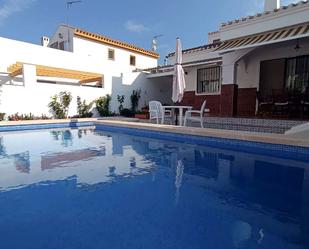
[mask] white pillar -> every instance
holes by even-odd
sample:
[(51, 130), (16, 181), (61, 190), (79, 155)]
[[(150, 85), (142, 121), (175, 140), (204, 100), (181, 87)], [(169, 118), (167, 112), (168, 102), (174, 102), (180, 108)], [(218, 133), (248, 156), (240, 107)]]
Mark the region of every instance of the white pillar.
[(280, 0), (265, 0), (264, 7), (264, 11), (273, 11), (275, 9), (279, 9), (280, 7)]
[(237, 62), (252, 51), (255, 49), (253, 48), (246, 48), (248, 49), (235, 50), (237, 51), (227, 53), (222, 55), (223, 64), (222, 65), (222, 83), (223, 85), (232, 84), (237, 84)]
[(34, 65), (24, 64), (23, 67), (23, 76), (24, 86), (27, 87), (33, 86), (33, 85), (37, 83), (36, 66)]

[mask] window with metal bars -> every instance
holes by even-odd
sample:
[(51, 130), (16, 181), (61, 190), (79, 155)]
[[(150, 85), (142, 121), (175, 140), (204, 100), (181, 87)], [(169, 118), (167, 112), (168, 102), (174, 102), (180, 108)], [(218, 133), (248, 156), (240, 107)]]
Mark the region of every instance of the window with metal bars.
[(307, 92), (305, 91), (309, 89), (309, 55), (305, 56), (303, 56), (292, 58), (287, 59), (286, 64), (286, 87), (289, 92), (297, 92), (302, 93)]
[(220, 66), (215, 66), (217, 67), (212, 67), (200, 69), (197, 70), (197, 93), (200, 94), (204, 94), (202, 93), (209, 94), (213, 94), (218, 93), (220, 92), (222, 77), (222, 70)]

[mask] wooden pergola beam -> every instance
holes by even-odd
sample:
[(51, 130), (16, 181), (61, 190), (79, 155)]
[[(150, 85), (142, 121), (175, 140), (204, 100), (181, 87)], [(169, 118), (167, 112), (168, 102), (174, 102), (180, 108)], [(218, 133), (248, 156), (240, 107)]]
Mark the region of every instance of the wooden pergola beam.
[[(39, 76), (62, 78), (78, 80), (79, 83), (84, 84), (82, 83), (87, 83), (94, 82), (102, 80), (103, 75), (96, 73), (87, 72), (75, 70), (66, 69), (54, 67), (39, 65), (35, 65), (36, 67), (36, 75)], [(7, 69), (11, 77), (14, 77), (22, 74), (23, 66), (26, 63), (18, 62), (17, 63), (10, 65)]]
[(11, 65), (7, 68), (8, 74), (9, 72), (10, 77), (15, 77), (22, 74), (23, 72), (22, 64), (16, 63)]
[(82, 80), (79, 81), (80, 84), (85, 84), (95, 82), (102, 82), (102, 76), (100, 77), (90, 78)]
[(22, 75), (23, 71), (23, 69), (21, 68), (19, 69), (17, 69), (13, 71), (9, 74), (11, 78), (12, 77), (15, 77), (19, 75)]

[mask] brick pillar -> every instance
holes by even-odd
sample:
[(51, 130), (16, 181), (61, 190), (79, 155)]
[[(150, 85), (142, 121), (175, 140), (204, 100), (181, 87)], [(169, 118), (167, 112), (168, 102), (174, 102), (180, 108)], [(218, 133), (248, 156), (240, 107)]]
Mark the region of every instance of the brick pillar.
[(226, 85), (222, 85), (221, 89), (220, 104), (220, 112), (221, 116), (231, 116), (229, 117), (236, 115), (237, 109), (237, 85), (233, 84), (224, 84)]

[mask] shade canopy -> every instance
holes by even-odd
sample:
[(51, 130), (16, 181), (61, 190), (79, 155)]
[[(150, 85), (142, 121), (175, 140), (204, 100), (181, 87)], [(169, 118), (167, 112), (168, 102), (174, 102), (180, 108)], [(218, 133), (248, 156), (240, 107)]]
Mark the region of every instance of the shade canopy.
[[(47, 66), (39, 65), (35, 65), (36, 67), (36, 72), (37, 76), (53, 77), (58, 78), (62, 78), (78, 80), (79, 84), (84, 84), (99, 81), (103, 80), (102, 79), (103, 75), (96, 73), (87, 72), (74, 70), (59, 68)], [(11, 77), (16, 77), (14, 76), (22, 75), (23, 71), (23, 64), (27, 63), (17, 62), (16, 63), (11, 65), (8, 67), (8, 71)]]
[(270, 31), (263, 33), (242, 37), (235, 39), (223, 41), (219, 47), (215, 50), (221, 52), (219, 53), (229, 52), (241, 49), (250, 48), (270, 44), (291, 40), (300, 39), (300, 38), (309, 37), (309, 23), (304, 23), (302, 24), (286, 27), (279, 29)]
[(181, 102), (181, 101), (183, 97), (186, 86), (183, 67), (181, 66), (182, 60), (182, 48), (181, 43), (179, 38), (177, 38), (176, 43), (176, 50), (175, 54), (176, 58), (174, 68), (173, 83), (173, 87), (172, 98), (173, 102)]

